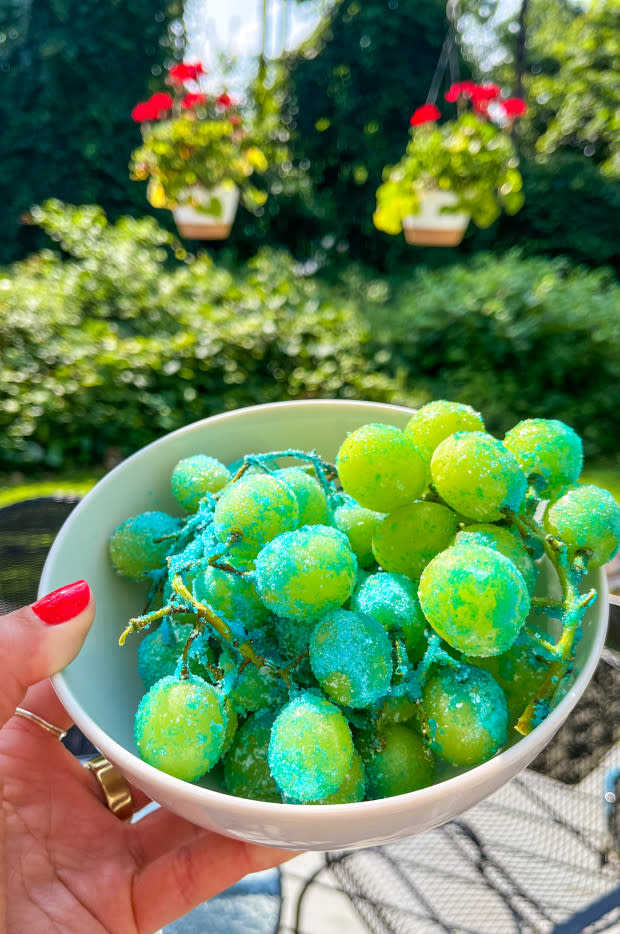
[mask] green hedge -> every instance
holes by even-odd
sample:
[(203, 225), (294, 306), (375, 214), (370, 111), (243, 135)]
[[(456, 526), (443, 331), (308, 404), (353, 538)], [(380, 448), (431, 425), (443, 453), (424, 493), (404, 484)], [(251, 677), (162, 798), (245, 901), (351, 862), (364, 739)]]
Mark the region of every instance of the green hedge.
[(305, 397), (345, 397), (416, 404), (433, 396), (467, 400), (483, 410), (491, 429), (500, 433), (525, 414), (563, 418), (584, 435), (590, 454), (616, 454), (620, 402), (620, 289), (610, 275), (570, 268), (565, 262), (489, 255), (439, 271), (418, 270), (401, 281), (374, 278), (363, 268), (353, 269), (335, 285), (308, 274), (287, 254), (264, 249), (243, 267), (217, 266), (206, 252), (192, 257), (151, 219), (124, 218), (111, 225), (99, 207), (71, 208), (51, 201), (34, 214), (63, 252), (43, 251), (0, 272), (0, 469), (66, 468), (103, 462), (111, 453), (122, 457), (171, 429), (222, 410), (264, 402)]

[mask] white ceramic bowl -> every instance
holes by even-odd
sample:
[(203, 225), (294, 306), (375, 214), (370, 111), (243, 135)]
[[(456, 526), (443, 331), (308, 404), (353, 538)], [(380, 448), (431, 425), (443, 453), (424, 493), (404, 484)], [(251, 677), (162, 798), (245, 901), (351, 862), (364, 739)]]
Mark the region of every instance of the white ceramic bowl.
[(577, 677), (570, 691), (543, 723), (490, 761), (432, 787), (384, 800), (342, 805), (285, 805), (241, 799), (216, 789), (175, 779), (140, 760), (133, 739), (133, 718), (143, 690), (136, 668), (137, 636), (120, 648), (117, 640), (128, 619), (141, 611), (147, 589), (116, 576), (107, 558), (107, 541), (114, 528), (131, 515), (151, 508), (180, 513), (170, 493), (169, 477), (177, 460), (202, 451), (230, 464), (247, 453), (291, 448), (314, 449), (332, 461), (346, 433), (368, 422), (382, 422), (404, 427), (412, 411), (401, 407), (365, 402), (331, 401), (302, 401), (245, 408), (206, 419), (169, 434), (136, 453), (106, 475), (72, 512), (56, 538), (45, 565), (40, 584), (40, 595), (80, 577), (89, 580), (97, 603), (96, 620), (80, 654), (70, 666), (52, 679), (59, 697), (81, 730), (119, 770), (154, 800), (196, 824), (230, 836), (269, 845), (318, 850), (359, 847), (380, 844), (432, 828), (452, 818), (493, 793), (534, 759), (570, 713), (594, 672), (605, 637), (607, 617), (607, 591), (603, 571), (592, 572), (585, 584), (599, 588), (599, 599), (587, 614), (577, 656)]

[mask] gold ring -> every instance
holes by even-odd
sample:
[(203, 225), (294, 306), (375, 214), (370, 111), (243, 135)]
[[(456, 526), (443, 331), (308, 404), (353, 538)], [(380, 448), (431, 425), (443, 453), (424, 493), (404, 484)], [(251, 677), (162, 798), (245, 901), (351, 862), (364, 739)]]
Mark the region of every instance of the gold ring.
[(134, 804), (129, 783), (104, 756), (98, 755), (83, 764), (93, 773), (103, 793), (107, 807), (117, 817), (123, 821), (130, 821), (134, 813)]
[(56, 726), (39, 716), (21, 707), (16, 707), (15, 711), (15, 715), (22, 717), (38, 725), (61, 741), (66, 735), (68, 732)]

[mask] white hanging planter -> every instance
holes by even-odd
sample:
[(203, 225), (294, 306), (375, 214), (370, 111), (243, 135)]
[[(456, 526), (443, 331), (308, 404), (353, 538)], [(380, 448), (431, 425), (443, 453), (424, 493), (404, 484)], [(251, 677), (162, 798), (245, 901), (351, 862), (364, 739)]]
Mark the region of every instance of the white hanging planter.
[(463, 212), (452, 212), (442, 213), (442, 208), (456, 206), (458, 202), (456, 195), (451, 191), (433, 191), (422, 195), (420, 199), (420, 211), (416, 214), (405, 217), (402, 222), (405, 238), (408, 243), (417, 245), (440, 246), (451, 246), (458, 245), (462, 240), (470, 219), (470, 215)]
[(211, 215), (198, 210), (190, 204), (181, 204), (172, 211), (179, 233), (184, 237), (190, 239), (220, 240), (229, 237), (235, 217), (239, 201), (239, 190), (234, 186), (220, 185), (210, 190), (197, 185), (191, 188), (191, 198), (201, 204), (208, 205), (212, 198), (217, 198), (221, 205), (221, 213), (217, 215)]

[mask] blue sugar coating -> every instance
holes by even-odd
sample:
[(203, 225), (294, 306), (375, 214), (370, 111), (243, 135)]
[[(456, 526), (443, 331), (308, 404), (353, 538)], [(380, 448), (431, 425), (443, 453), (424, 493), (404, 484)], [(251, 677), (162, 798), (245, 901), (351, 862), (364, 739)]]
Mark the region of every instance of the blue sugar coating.
[(417, 595), (417, 583), (404, 575), (396, 573), (379, 572), (366, 577), (356, 589), (351, 597), (350, 608), (374, 617), (388, 631), (398, 629), (402, 631), (408, 648), (414, 649), (422, 637), (426, 624), (426, 620), (422, 612)]
[(165, 565), (166, 556), (174, 550), (175, 538), (170, 538), (181, 530), (182, 521), (161, 511), (146, 511), (126, 520), (115, 529), (110, 538), (108, 548), (112, 564), (120, 574), (133, 580), (144, 580), (154, 571)]
[(189, 511), (196, 510), (200, 501), (205, 494), (218, 492), (232, 479), (229, 469), (217, 459), (203, 454), (199, 454), (181, 460), (176, 465), (171, 476), (171, 486), (172, 494), (179, 504)]
[(319, 621), (310, 638), (310, 663), (315, 676), (325, 693), (337, 703), (354, 708), (364, 708), (375, 702), (389, 690), (392, 673), (392, 646), (383, 626), (370, 616), (341, 609), (329, 613)]
[(294, 494), (284, 482), (269, 474), (262, 473), (245, 475), (223, 490), (215, 508), (213, 519), (214, 532), (219, 541), (225, 542), (232, 532), (240, 531), (243, 537), (242, 545), (254, 556), (267, 541), (282, 533), (296, 528), (299, 520), (299, 508)]
[(583, 446), (580, 438), (573, 429), (561, 421), (553, 419), (534, 418), (520, 421), (505, 435), (504, 444), (516, 457), (524, 473), (528, 476), (536, 475), (542, 479), (543, 484), (538, 491), (543, 498), (552, 499), (562, 494), (567, 488), (578, 480), (583, 466)]
[(270, 610), (279, 616), (295, 619), (315, 619), (340, 606), (350, 597), (355, 584), (357, 569), (357, 562), (345, 534), (330, 526), (306, 526), (306, 527), (282, 534), (266, 544), (258, 554), (255, 565), (254, 578), (259, 596)]
[(303, 803), (324, 798), (338, 790), (347, 776), (353, 758), (354, 748), (351, 733), (347, 722), (342, 713), (331, 703), (310, 691), (305, 691), (296, 696), (282, 709), (275, 721), (271, 733), (268, 756), (269, 767), (278, 787), (287, 800)]

